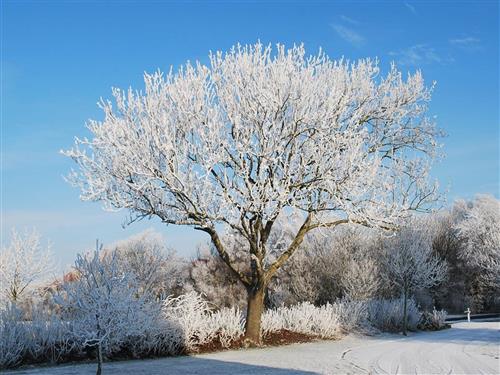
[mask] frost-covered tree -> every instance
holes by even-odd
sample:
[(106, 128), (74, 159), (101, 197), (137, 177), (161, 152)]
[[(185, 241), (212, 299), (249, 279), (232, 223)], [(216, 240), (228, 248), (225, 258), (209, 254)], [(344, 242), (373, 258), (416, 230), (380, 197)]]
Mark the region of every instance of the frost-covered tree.
[(416, 290), (429, 288), (442, 282), (447, 277), (447, 264), (432, 253), (432, 239), (430, 235), (430, 231), (425, 228), (425, 222), (413, 219), (410, 223), (399, 231), (396, 237), (391, 238), (388, 242), (387, 251), (384, 261), (386, 281), (397, 288), (403, 297), (403, 333), (407, 335), (407, 308), (408, 300), (412, 293)]
[(375, 297), (375, 296), (379, 290), (380, 284), (380, 275), (377, 264), (373, 259), (367, 258), (355, 259), (350, 260), (343, 275), (342, 283), (347, 297), (352, 300), (364, 300)]
[[(159, 315), (159, 305), (150, 302), (146, 295), (139, 293), (139, 286), (132, 273), (122, 271), (119, 266), (115, 254), (109, 254), (103, 259), (98, 248), (94, 253), (83, 255), (78, 255), (74, 265), (75, 275), (74, 279), (62, 285), (55, 300), (60, 309), (63, 318), (71, 324), (72, 334), (77, 342), (84, 348), (95, 348), (98, 365), (96, 374), (100, 375), (104, 357), (125, 347), (132, 347), (131, 343), (148, 333), (148, 328), (154, 326), (155, 316)], [(157, 311), (153, 310), (158, 307)]]
[(471, 266), (479, 268), (489, 283), (497, 287), (500, 287), (500, 201), (489, 195), (478, 195), (473, 201), (469, 203), (462, 201), (455, 203), (462, 207), (463, 219), (456, 224), (455, 228), (458, 232), (458, 236), (462, 242), (460, 250), (460, 257), (470, 264)]
[[(218, 255), (216, 250), (211, 245), (203, 245), (198, 248), (197, 256), (192, 260), (190, 268), (190, 281), (194, 290), (207, 298), (211, 303), (219, 308), (236, 306), (242, 308), (246, 302), (246, 292), (244, 287), (229, 269), (224, 262)], [(233, 262), (242, 268), (245, 267), (243, 251), (233, 251), (232, 256)]]
[[(266, 287), (276, 273), (299, 247), (307, 233), (319, 228), (351, 223), (374, 227), (390, 228), (411, 210), (423, 210), (435, 197), (436, 186), (428, 182), (428, 173), (439, 133), (425, 114), (432, 90), (426, 87), (420, 72), (403, 77), (393, 64), (383, 76), (376, 61), (367, 59), (356, 62), (330, 60), (323, 51), (308, 57), (302, 44), (291, 48), (264, 46), (260, 42), (249, 46), (235, 46), (228, 53), (218, 52), (210, 54), (208, 65), (187, 63), (176, 72), (145, 74), (145, 91), (112, 90), (117, 104), (103, 100), (104, 121), (90, 121), (87, 125), (92, 137), (77, 140), (73, 149), (65, 152), (80, 168), (68, 177), (82, 192), (82, 200), (103, 202), (106, 209), (130, 209), (133, 220), (155, 216), (167, 224), (186, 225), (207, 233), (221, 258), (246, 288), (248, 295), (246, 334), (249, 343), (260, 343), (260, 324)], [(277, 219), (290, 213), (292, 209), (301, 212), (302, 223), (279, 255), (269, 258), (268, 242)], [(248, 253), (248, 273), (236, 267), (220, 232), (228, 228), (246, 240)]]
[(51, 255), (50, 246), (43, 247), (40, 240), (40, 236), (35, 230), (21, 234), (14, 230), (13, 229), (9, 245), (3, 248), (0, 254), (0, 281), (2, 301), (18, 302), (35, 284), (50, 274), (53, 269), (53, 264)]
[(138, 234), (116, 243), (108, 253), (114, 257), (118, 268), (125, 272), (132, 273), (137, 283), (140, 294), (146, 294), (157, 298), (169, 295), (175, 292), (183, 282), (186, 266), (182, 260), (178, 258), (173, 250), (166, 247), (165, 240), (161, 234), (152, 230), (147, 230)]

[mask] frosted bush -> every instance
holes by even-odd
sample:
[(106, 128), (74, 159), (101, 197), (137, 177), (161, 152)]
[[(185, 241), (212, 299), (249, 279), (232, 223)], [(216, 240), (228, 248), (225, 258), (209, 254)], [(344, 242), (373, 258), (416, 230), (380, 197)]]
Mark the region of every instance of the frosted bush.
[(418, 327), (423, 330), (439, 330), (444, 328), (448, 325), (446, 324), (447, 312), (444, 310), (436, 310), (434, 307), (432, 312), (426, 311), (422, 313)]
[(6, 368), (15, 366), (20, 362), (26, 350), (27, 340), (27, 334), (25, 325), (21, 320), (22, 316), (22, 312), (12, 304), (8, 304), (0, 310), (0, 368)]
[(447, 315), (447, 311), (443, 310), (439, 310), (439, 311), (434, 308), (432, 313), (433, 321), (437, 323), (439, 326), (443, 326), (444, 325), (448, 314)]
[(347, 299), (343, 299), (332, 304), (334, 310), (339, 319), (340, 325), (344, 332), (351, 332), (360, 330), (365, 331), (369, 330), (368, 316), (368, 312), (367, 303), (364, 301), (354, 301)]
[(238, 308), (233, 307), (231, 308), (224, 308), (210, 315), (209, 323), (208, 326), (216, 330), (215, 334), (223, 347), (228, 348), (231, 344), (234, 341), (243, 335), (244, 331), (244, 316)]
[(332, 338), (337, 337), (340, 333), (340, 325), (339, 318), (333, 306), (329, 304), (320, 307), (316, 307), (308, 302), (305, 302), (300, 304), (288, 307), (282, 307), (265, 311), (262, 320), (262, 330), (263, 334), (267, 334), (284, 330), (316, 336), (323, 338)]
[(130, 336), (128, 342), (127, 347), (134, 357), (140, 358), (142, 356), (150, 354), (161, 355), (175, 355), (184, 351), (184, 335), (181, 328), (175, 322), (167, 321), (162, 317), (161, 304), (155, 302), (151, 304), (147, 315), (149, 320), (149, 324), (143, 324), (141, 330), (134, 336)]
[(211, 310), (208, 302), (199, 294), (195, 292), (191, 292), (177, 297), (170, 296), (164, 301), (162, 310), (165, 320), (171, 324), (170, 329), (180, 330), (179, 335), (184, 340), (183, 344), (185, 349), (188, 351), (196, 350), (198, 346), (202, 345), (210, 341), (214, 336), (213, 327), (209, 327), (208, 322)]
[(244, 320), (241, 311), (237, 308), (224, 308), (216, 312), (212, 311), (210, 304), (204, 299), (202, 295), (196, 292), (191, 292), (177, 297), (170, 297), (165, 300), (162, 308), (163, 312), (163, 316), (166, 322), (167, 331), (177, 331), (176, 337), (182, 341), (182, 347), (187, 351), (196, 351), (199, 347), (216, 339), (219, 340), (223, 347), (229, 347), (231, 343), (237, 339), (243, 334), (244, 328)]
[(27, 358), (33, 361), (47, 361), (53, 363), (57, 362), (63, 357), (75, 351), (76, 346), (74, 337), (69, 333), (68, 324), (54, 316), (50, 316), (37, 307), (33, 309), (32, 313), (31, 320), (23, 320), (23, 311), (13, 304), (7, 304), (0, 312), (0, 368), (14, 367)]
[(27, 349), (31, 357), (36, 360), (43, 360), (55, 363), (66, 356), (81, 349), (78, 343), (77, 338), (73, 336), (70, 327), (70, 323), (63, 321), (56, 316), (50, 315), (44, 310), (38, 308), (33, 311), (32, 321), (25, 323), (29, 344)]
[[(384, 331), (394, 332), (402, 329), (403, 324), (403, 301), (401, 297), (400, 299), (387, 300), (381, 299), (371, 300), (367, 302), (368, 320), (374, 327)], [(408, 315), (407, 319), (408, 323), (407, 327), (411, 330), (415, 330), (420, 319), (420, 313), (417, 305), (414, 299), (408, 299), (407, 304), (407, 311)]]

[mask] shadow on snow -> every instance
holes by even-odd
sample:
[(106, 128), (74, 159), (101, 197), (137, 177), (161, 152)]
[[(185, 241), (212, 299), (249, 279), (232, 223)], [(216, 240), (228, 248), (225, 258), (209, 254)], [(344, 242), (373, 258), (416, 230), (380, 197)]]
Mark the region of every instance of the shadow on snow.
[[(317, 374), (313, 372), (283, 368), (278, 368), (217, 360), (186, 356), (174, 357), (143, 360), (137, 360), (110, 362), (104, 362), (102, 370), (103, 375), (120, 375), (131, 374), (135, 375), (194, 374), (229, 375), (236, 374), (283, 375), (287, 374), (298, 375)], [(42, 367), (27, 369), (20, 369), (11, 371), (4, 374), (21, 375), (21, 374), (58, 375), (80, 375), (95, 374), (96, 368), (96, 364), (92, 363), (74, 364), (70, 365), (66, 364), (53, 367)]]

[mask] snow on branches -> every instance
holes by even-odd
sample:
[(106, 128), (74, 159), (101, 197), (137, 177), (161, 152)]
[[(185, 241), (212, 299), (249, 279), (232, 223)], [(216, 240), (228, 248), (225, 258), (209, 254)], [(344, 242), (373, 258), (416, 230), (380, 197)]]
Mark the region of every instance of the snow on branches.
[(460, 256), (472, 266), (477, 267), (483, 271), (487, 272), (492, 284), (500, 287), (500, 202), (492, 196), (486, 195), (478, 195), (474, 200), (468, 204), (464, 201), (457, 202), (455, 209), (461, 211), (463, 219), (454, 226), (463, 244), (461, 248)]
[[(227, 53), (218, 52), (210, 55), (210, 65), (188, 63), (177, 72), (145, 74), (145, 92), (113, 90), (116, 107), (109, 101), (101, 103), (105, 116), (104, 121), (91, 121), (87, 124), (93, 139), (77, 139), (75, 147), (65, 153), (78, 163), (80, 170), (69, 177), (80, 188), (84, 200), (102, 200), (108, 208), (130, 208), (139, 216), (157, 215), (168, 223), (204, 226), (225, 222), (240, 228), (240, 220), (260, 215), (264, 222), (274, 220), (285, 207), (296, 207), (309, 212), (342, 211), (351, 219), (373, 223), (389, 223), (406, 209), (420, 207), (432, 194), (434, 187), (426, 185), (427, 167), (424, 156), (434, 156), (437, 132), (434, 126), (424, 115), (431, 90), (425, 87), (420, 71), (404, 80), (394, 65), (385, 77), (381, 77), (377, 63), (368, 59), (353, 63), (330, 60), (323, 52), (307, 57), (303, 45), (286, 50), (281, 44), (275, 50), (258, 43), (251, 46), (237, 46)], [(420, 152), (423, 159), (413, 157), (409, 150)]]
[(145, 294), (140, 294), (137, 282), (132, 273), (122, 272), (118, 266), (116, 256), (112, 254), (106, 258), (102, 258), (99, 251), (90, 254), (77, 256), (74, 267), (76, 275), (75, 280), (63, 284), (55, 300), (61, 311), (62, 318), (70, 322), (72, 334), (84, 348), (96, 348), (99, 362), (102, 363), (103, 357), (118, 351), (125, 346), (129, 347), (139, 337), (144, 337), (150, 327), (155, 327), (155, 316), (159, 314), (159, 309), (155, 312), (156, 304), (147, 302), (151, 301)]
[(0, 271), (1, 301), (17, 302), (28, 293), (34, 285), (48, 275), (53, 269), (53, 264), (50, 250), (50, 246), (42, 247), (40, 240), (40, 236), (36, 231), (28, 232), (21, 234), (13, 230), (11, 236), (11, 242), (7, 247), (3, 248), (0, 254)]
[(446, 262), (433, 255), (431, 230), (425, 226), (426, 222), (415, 217), (400, 231), (396, 237), (389, 239), (389, 245), (384, 259), (385, 275), (388, 283), (394, 285), (401, 293), (404, 305), (403, 332), (406, 336), (407, 322), (407, 305), (408, 299), (415, 290), (430, 288), (439, 284), (446, 279), (448, 270)]

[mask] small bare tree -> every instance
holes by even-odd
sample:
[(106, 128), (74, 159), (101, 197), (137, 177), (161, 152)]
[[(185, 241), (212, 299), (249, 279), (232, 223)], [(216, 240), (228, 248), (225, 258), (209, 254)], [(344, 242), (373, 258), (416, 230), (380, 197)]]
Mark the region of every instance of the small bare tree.
[(40, 236), (35, 230), (21, 234), (13, 230), (11, 236), (11, 240), (9, 245), (2, 249), (0, 256), (0, 285), (2, 288), (2, 300), (10, 301), (14, 303), (18, 302), (36, 283), (44, 278), (53, 270), (53, 264), (51, 255), (50, 246), (42, 247), (40, 240)]
[[(411, 210), (423, 210), (435, 199), (436, 185), (428, 183), (427, 177), (439, 133), (424, 113), (432, 91), (425, 86), (420, 71), (406, 78), (393, 66), (383, 78), (376, 62), (368, 59), (354, 63), (330, 60), (323, 52), (308, 57), (303, 46), (295, 46), (287, 51), (282, 44), (274, 48), (257, 43), (249, 46), (236, 46), (227, 53), (211, 53), (209, 65), (187, 63), (177, 73), (145, 75), (145, 92), (113, 90), (116, 107), (110, 102), (102, 102), (104, 121), (90, 121), (88, 125), (93, 139), (77, 139), (75, 147), (64, 153), (78, 163), (79, 171), (69, 176), (70, 181), (81, 188), (83, 200), (104, 202), (107, 209), (130, 209), (133, 220), (156, 215), (166, 224), (187, 225), (208, 234), (219, 255), (247, 290), (246, 337), (249, 343), (260, 344), (260, 327), (265, 291), (274, 275), (299, 247), (307, 233), (319, 228), (351, 223), (380, 228), (391, 228)], [(292, 209), (301, 212), (302, 222), (280, 254), (270, 256), (268, 243), (277, 219), (288, 214)], [(221, 233), (229, 228), (247, 241), (248, 271), (237, 269)]]
[(407, 307), (408, 299), (413, 291), (420, 289), (426, 289), (441, 283), (447, 277), (447, 267), (446, 263), (433, 254), (432, 245), (432, 239), (429, 232), (422, 223), (414, 218), (413, 222), (402, 228), (400, 232), (393, 238), (389, 239), (388, 243), (387, 252), (384, 261), (386, 282), (398, 288), (403, 297), (403, 334), (407, 335)]

